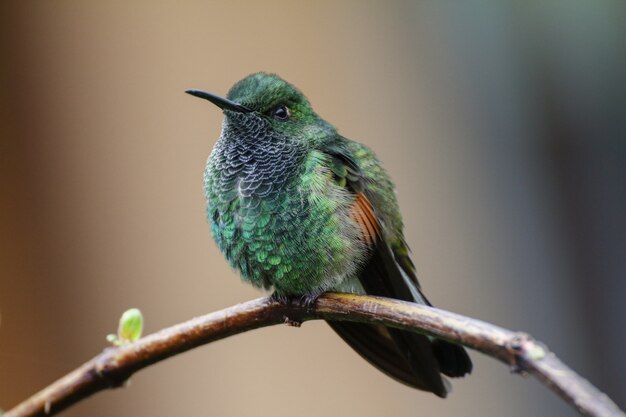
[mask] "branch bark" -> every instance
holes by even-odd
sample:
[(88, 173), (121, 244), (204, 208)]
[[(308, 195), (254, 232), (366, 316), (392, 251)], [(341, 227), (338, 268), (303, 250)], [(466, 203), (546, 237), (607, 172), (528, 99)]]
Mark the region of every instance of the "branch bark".
[(378, 323), (406, 330), (414, 331), (444, 339), (475, 349), (508, 365), (515, 371), (533, 375), (583, 415), (597, 417), (626, 416), (608, 397), (560, 361), (546, 346), (524, 333), (513, 332), (488, 323), (431, 307), (373, 296), (328, 293), (319, 297), (313, 306), (307, 308), (296, 304), (277, 303), (268, 298), (260, 298), (196, 318), (149, 335), (129, 345), (105, 349), (102, 353), (5, 413), (3, 417), (25, 417), (53, 415), (99, 391), (120, 386), (134, 373), (164, 359), (214, 341), (253, 329), (282, 323), (297, 324), (304, 321), (318, 319)]

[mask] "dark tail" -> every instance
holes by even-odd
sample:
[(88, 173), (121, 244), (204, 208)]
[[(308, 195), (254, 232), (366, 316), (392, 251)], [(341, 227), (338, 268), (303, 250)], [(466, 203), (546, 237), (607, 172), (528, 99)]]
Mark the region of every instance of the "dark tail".
[(473, 366), (470, 358), (465, 349), (458, 345), (441, 340), (433, 340), (432, 345), (433, 351), (439, 365), (440, 371), (444, 374), (450, 377), (462, 377), (471, 372)]
[(425, 336), (388, 328), (378, 325), (342, 322), (327, 322), (357, 353), (381, 371), (399, 382), (414, 388), (432, 392), (440, 397), (445, 398), (449, 389), (440, 375), (436, 359), (430, 341)]
[[(384, 373), (404, 384), (418, 389), (432, 392), (443, 399), (449, 391), (451, 385), (441, 374), (453, 377), (464, 376), (472, 371), (472, 363), (467, 353), (463, 347), (442, 340), (434, 339), (415, 333), (376, 325), (342, 322), (329, 322), (330, 326), (355, 350), (365, 359)], [(368, 264), (359, 277), (362, 285), (368, 294), (390, 297), (430, 305), (421, 292), (410, 261), (407, 257), (398, 259), (385, 242), (379, 241)]]

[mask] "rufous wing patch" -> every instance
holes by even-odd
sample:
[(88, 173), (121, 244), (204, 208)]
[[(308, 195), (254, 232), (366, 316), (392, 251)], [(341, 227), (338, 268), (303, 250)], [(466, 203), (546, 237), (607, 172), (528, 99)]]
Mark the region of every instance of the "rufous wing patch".
[(352, 217), (355, 220), (361, 231), (361, 235), (364, 241), (370, 246), (374, 246), (381, 233), (381, 228), (373, 209), (372, 205), (363, 193), (357, 193), (355, 199), (350, 208)]

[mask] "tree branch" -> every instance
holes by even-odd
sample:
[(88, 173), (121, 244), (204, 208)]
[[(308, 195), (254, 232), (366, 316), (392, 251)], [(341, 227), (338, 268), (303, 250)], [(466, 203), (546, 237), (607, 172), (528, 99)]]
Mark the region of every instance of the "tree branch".
[(373, 296), (328, 293), (319, 297), (313, 306), (307, 308), (294, 304), (282, 304), (265, 297), (253, 300), (178, 324), (147, 336), (129, 345), (105, 349), (102, 353), (5, 413), (3, 417), (24, 417), (52, 415), (99, 391), (120, 386), (135, 372), (157, 362), (204, 344), (253, 329), (282, 323), (295, 324), (308, 320), (319, 319), (377, 323), (434, 336), (467, 346), (499, 360), (510, 366), (514, 371), (532, 374), (586, 417), (626, 416), (608, 397), (570, 369), (543, 345), (526, 334), (513, 332), (481, 321), (431, 307)]

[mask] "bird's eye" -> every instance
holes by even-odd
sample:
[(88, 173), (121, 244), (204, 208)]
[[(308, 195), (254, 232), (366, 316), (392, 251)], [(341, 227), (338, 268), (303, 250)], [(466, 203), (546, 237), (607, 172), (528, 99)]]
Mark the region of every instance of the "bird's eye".
[(290, 113), (289, 109), (285, 106), (283, 105), (279, 105), (272, 111), (272, 115), (276, 120), (280, 120), (282, 121), (286, 120), (290, 117)]

